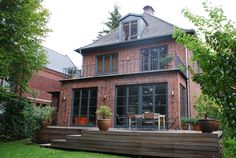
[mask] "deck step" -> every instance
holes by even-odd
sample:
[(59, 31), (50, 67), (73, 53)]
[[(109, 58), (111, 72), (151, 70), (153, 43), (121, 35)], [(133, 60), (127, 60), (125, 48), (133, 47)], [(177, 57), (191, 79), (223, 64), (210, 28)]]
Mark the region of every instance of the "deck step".
[(51, 147), (51, 144), (49, 143), (45, 144), (39, 144), (40, 147), (45, 147), (46, 148)]
[(53, 142), (66, 142), (66, 139), (55, 139), (53, 140), (51, 141)]

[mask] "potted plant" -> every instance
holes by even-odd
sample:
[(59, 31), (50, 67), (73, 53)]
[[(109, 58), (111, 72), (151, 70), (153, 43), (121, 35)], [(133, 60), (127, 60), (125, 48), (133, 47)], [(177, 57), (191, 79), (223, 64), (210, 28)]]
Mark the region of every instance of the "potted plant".
[(181, 129), (183, 130), (187, 130), (188, 128), (189, 123), (190, 123), (188, 118), (182, 117), (181, 120)]
[(190, 121), (191, 125), (192, 123), (193, 129), (193, 130), (200, 131), (200, 128), (198, 118), (191, 118)]
[(97, 111), (96, 112), (97, 116), (98, 114), (98, 119), (97, 121), (98, 127), (100, 130), (101, 131), (106, 131), (110, 128), (111, 124), (111, 120), (112, 114), (111, 109), (106, 105), (101, 105)]
[(201, 94), (198, 98), (196, 102), (195, 103), (194, 107), (197, 112), (199, 117), (204, 118), (198, 120), (200, 127), (201, 131), (204, 133), (209, 133), (213, 132), (216, 128), (216, 123), (217, 125), (216, 119), (215, 121), (217, 110), (219, 113), (219, 107), (215, 102), (213, 99), (206, 95)]
[(174, 56), (171, 54), (167, 54), (162, 56), (161, 57), (160, 61), (161, 65), (165, 66), (162, 68), (167, 68), (165, 69), (171, 68), (172, 65), (171, 64), (172, 60), (173, 62)]

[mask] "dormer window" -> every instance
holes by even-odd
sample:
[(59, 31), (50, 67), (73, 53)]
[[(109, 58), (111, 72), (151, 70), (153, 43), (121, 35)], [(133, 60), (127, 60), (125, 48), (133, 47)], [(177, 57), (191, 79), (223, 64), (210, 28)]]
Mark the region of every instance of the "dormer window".
[(137, 39), (138, 33), (137, 20), (133, 21), (131, 21), (123, 23), (124, 39), (127, 40)]

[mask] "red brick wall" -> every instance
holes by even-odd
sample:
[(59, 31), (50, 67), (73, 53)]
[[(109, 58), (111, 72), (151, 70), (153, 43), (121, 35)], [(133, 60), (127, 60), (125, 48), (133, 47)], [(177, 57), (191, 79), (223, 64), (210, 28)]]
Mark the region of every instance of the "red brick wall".
[[(93, 76), (95, 73), (96, 55), (108, 54), (113, 53), (118, 53), (118, 60), (124, 62), (120, 62), (118, 66), (118, 70), (120, 73), (124, 73), (135, 72), (139, 71), (140, 61), (140, 49), (145, 48), (149, 48), (164, 45), (168, 45), (168, 53), (171, 54), (176, 54), (185, 65), (185, 50), (183, 46), (179, 45), (178, 45), (172, 40), (164, 42), (156, 42), (148, 45), (144, 45), (133, 47), (114, 49), (103, 51), (96, 51), (87, 53), (83, 55), (83, 65), (85, 69), (84, 70), (84, 76), (88, 77), (89, 76)], [(129, 63), (126, 63), (127, 59), (129, 59)]]
[[(170, 72), (160, 72), (143, 74), (131, 75), (119, 76), (115, 77), (97, 78), (78, 80), (62, 83), (62, 88), (60, 101), (59, 116), (58, 125), (65, 126), (69, 126), (71, 109), (71, 99), (72, 89), (77, 88), (81, 88), (98, 87), (97, 104), (98, 106), (104, 103), (103, 100), (105, 93), (107, 96), (106, 103), (110, 106), (113, 112), (115, 107), (115, 87), (118, 85), (140, 84), (151, 83), (168, 83), (168, 108), (169, 118), (173, 120), (179, 110), (179, 88), (180, 82), (182, 82), (183, 78), (178, 71), (172, 71)], [(171, 91), (174, 91), (174, 96), (171, 95)], [(179, 122), (177, 122), (175, 127), (179, 126)], [(63, 101), (63, 97), (67, 98)], [(186, 86), (183, 82), (182, 85)]]
[[(31, 80), (28, 83), (29, 89), (36, 92), (36, 94), (34, 97), (32, 94), (25, 94), (25, 96), (34, 98), (35, 97), (36, 100), (33, 102), (44, 103), (50, 103), (52, 99), (52, 97), (50, 93), (47, 92), (58, 91), (60, 91), (61, 83), (58, 81), (64, 79), (64, 75), (61, 73), (48, 69), (45, 68), (32, 76)], [(43, 101), (44, 100), (46, 101)]]

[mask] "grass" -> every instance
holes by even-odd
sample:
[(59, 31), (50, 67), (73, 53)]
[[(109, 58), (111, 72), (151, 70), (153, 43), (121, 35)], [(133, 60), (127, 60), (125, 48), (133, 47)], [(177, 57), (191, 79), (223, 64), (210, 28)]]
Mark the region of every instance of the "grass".
[(121, 158), (121, 156), (112, 155), (99, 153), (86, 152), (78, 151), (68, 151), (55, 149), (45, 148), (39, 147), (38, 145), (34, 144), (30, 144), (25, 140), (19, 140), (21, 141), (7, 142), (0, 142), (0, 158)]

